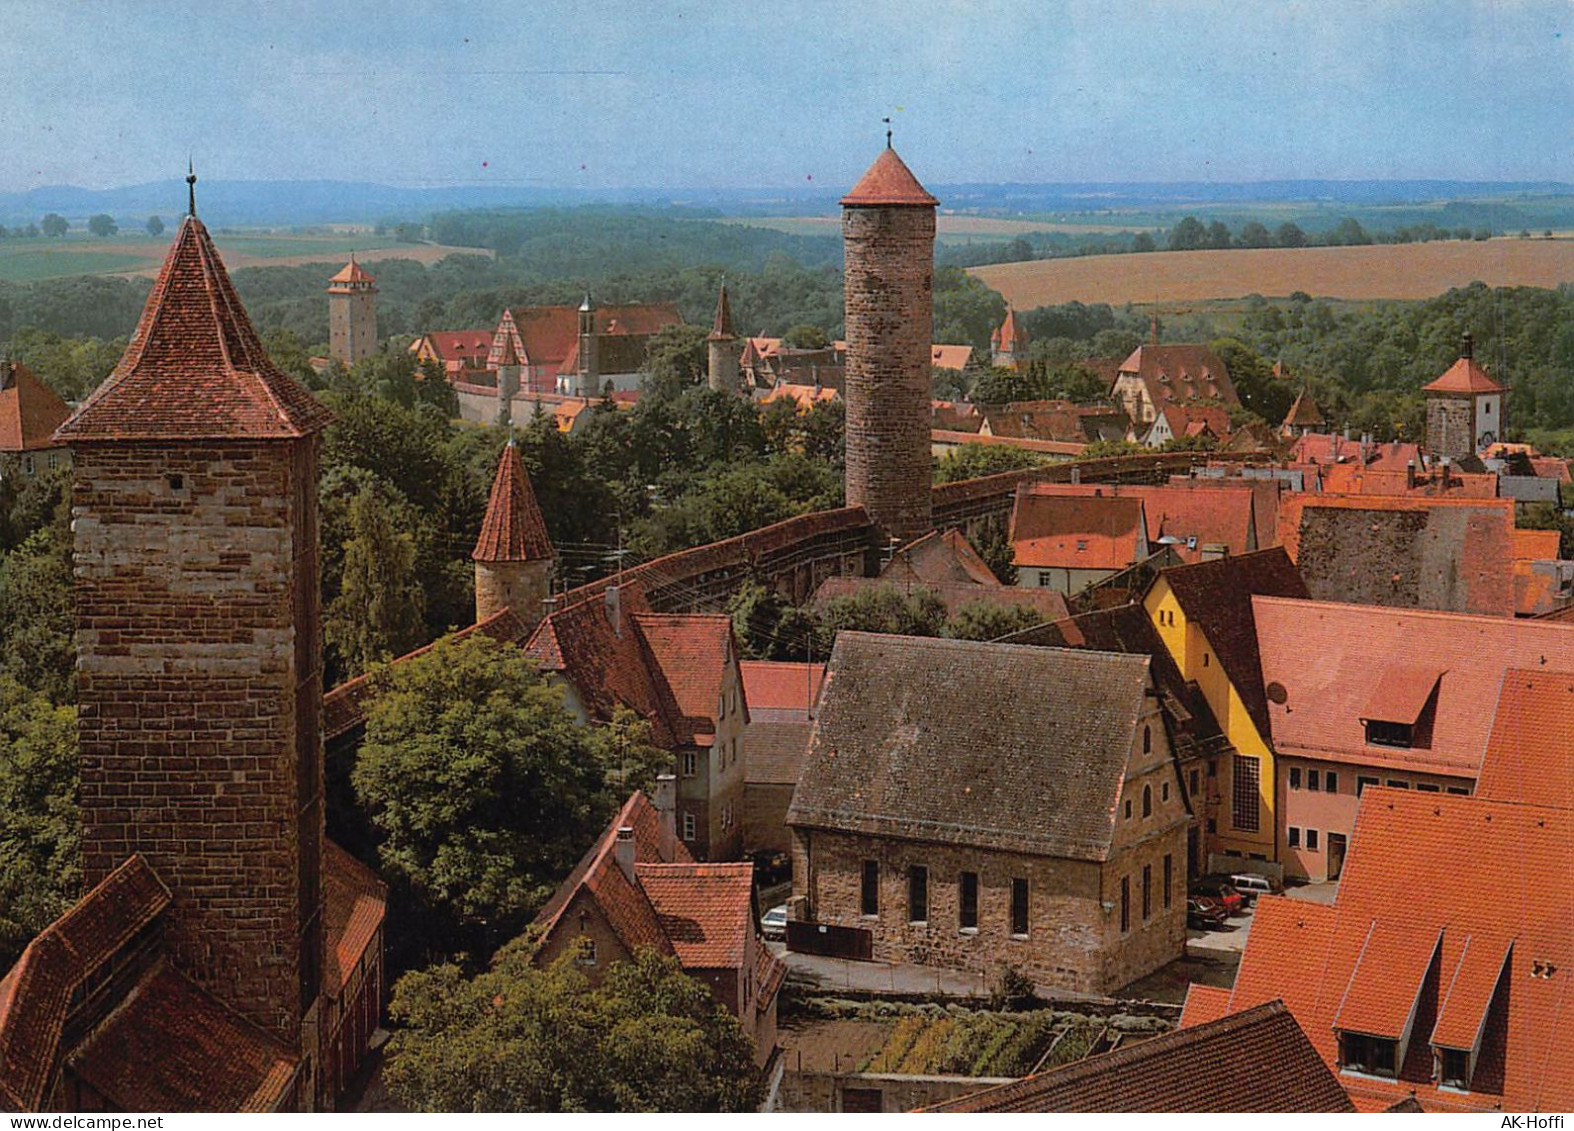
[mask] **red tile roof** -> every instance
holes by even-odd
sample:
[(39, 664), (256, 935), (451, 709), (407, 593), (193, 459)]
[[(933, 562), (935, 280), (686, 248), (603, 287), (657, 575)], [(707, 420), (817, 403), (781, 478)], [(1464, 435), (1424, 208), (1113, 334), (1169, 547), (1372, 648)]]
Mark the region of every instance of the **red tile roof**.
[(932, 207), (938, 206), (938, 200), (926, 191), (895, 151), (888, 146), (880, 154), (854, 186), (839, 202), (845, 207), (919, 206)]
[(1539, 560), (1554, 560), (1560, 558), (1560, 532), (1556, 530), (1516, 529), (1511, 532), (1514, 556), (1516, 560), (1532, 561)]
[(753, 864), (743, 863), (636, 864), (636, 880), (654, 908), (662, 930), (685, 969), (742, 968), (749, 940), (753, 933)]
[(332, 414), (295, 381), (278, 370), (267, 356), (204, 226), (194, 217), (185, 218), (151, 292), (132, 340), (116, 369), (56, 433), (65, 442), (128, 440), (273, 439), (302, 437), (323, 429)]
[(1547, 805), (1574, 810), (1574, 670), (1574, 653), (1565, 648), (1561, 656), (1548, 657), (1551, 663), (1562, 667), (1562, 671), (1547, 667), (1512, 668), (1504, 674), (1492, 721), (1492, 727), (1475, 794), (1485, 798)]
[(932, 344), (931, 366), (938, 368), (961, 370), (967, 365), (971, 358), (973, 347), (968, 345)]
[[(1415, 987), (1413, 954), (1441, 935), (1436, 974), (1407, 1004), (1415, 1009), (1409, 1052), (1395, 1080), (1340, 1074), (1353, 1098), (1399, 1100), (1412, 1092), (1426, 1110), (1564, 1111), (1574, 1107), (1574, 887), (1574, 821), (1569, 810), (1516, 802), (1369, 787), (1363, 795), (1336, 901), (1326, 908), (1275, 896), (1260, 901), (1232, 994), (1232, 1010), (1282, 997), (1328, 1065), (1338, 1065), (1336, 1029), (1342, 1020), (1373, 1024), (1366, 1013), (1388, 1016)], [(1468, 1035), (1482, 1037), (1474, 1077), (1467, 1092), (1440, 1088), (1432, 1080), (1431, 1044), (1461, 1041)], [(1384, 935), (1408, 939), (1403, 963), (1368, 974), (1362, 955), (1370, 939)], [(1505, 993), (1490, 993), (1500, 971), (1506, 974)]]
[(1308, 1036), (1281, 1003), (1272, 1002), (1141, 1041), (1013, 1082), (935, 1105), (928, 1110), (939, 1112), (1067, 1112), (1090, 1113), (1121, 1112), (1190, 1113), (1241, 1112), (1353, 1112), (1351, 1100), (1319, 1058)]
[(724, 281), (720, 287), (712, 328), (707, 340), (722, 341), (730, 341), (736, 338), (731, 310), (725, 283)]
[(812, 727), (812, 708), (817, 704), (825, 672), (824, 664), (763, 661), (741, 661), (739, 665), (749, 720), (743, 741), (746, 783), (794, 786), (798, 778)]
[(1158, 345), (1141, 345), (1121, 363), (1118, 371), (1120, 375), (1134, 375), (1140, 380), (1155, 408), (1163, 408), (1172, 401), (1215, 400), (1228, 405), (1240, 403), (1226, 367), (1220, 358), (1207, 346), (1186, 344)]
[[(991, 332), (991, 345), (995, 350), (1024, 355), (1028, 343), (1028, 336), (1025, 329), (1019, 326), (1015, 318), (1014, 310), (1009, 304), (1002, 324)], [(1024, 356), (1017, 360), (1026, 360)]]
[[(1574, 654), (1574, 624), (1255, 596), (1252, 601), (1274, 749), (1283, 755), (1474, 777), (1480, 768), (1505, 672), (1517, 668), (1536, 669)], [(1442, 670), (1428, 747), (1367, 746), (1362, 721), (1388, 668), (1415, 669), (1419, 660), (1433, 670)]]
[(131, 990), (124, 1001), (68, 1058), (72, 1072), (105, 1097), (114, 1109), (124, 1111), (185, 1111), (260, 1112), (272, 1110), (286, 1096), (293, 1082), (298, 1061), (279, 1042), (235, 1014), (168, 964), (165, 960)]
[(1336, 1029), (1395, 1039), (1402, 1038), (1441, 942), (1441, 931), (1434, 927), (1413, 925), (1399, 918), (1372, 921), (1359, 949), (1347, 988), (1332, 1022)]
[(412, 343), (411, 349), (418, 352), (424, 343), (437, 360), (444, 362), (460, 362), (469, 361), (478, 365), (486, 361), (493, 344), (493, 331), (479, 329), (455, 331), (431, 331)]
[(808, 663), (743, 660), (739, 664), (744, 692), (752, 718), (764, 718), (767, 712), (785, 711), (806, 715), (818, 700), (825, 673), (824, 663)]
[(1363, 720), (1375, 720), (1413, 725), (1417, 722), (1446, 670), (1435, 665), (1394, 663), (1383, 668), (1370, 697), (1360, 716)]
[(483, 562), (515, 562), (549, 560), (555, 556), (546, 527), (516, 445), (510, 440), (504, 447), (491, 491), (487, 509), (472, 559)]
[(1141, 559), (1146, 551), (1142, 500), (1134, 498), (1057, 496), (1026, 490), (1018, 493), (1013, 510), (1010, 532), (1016, 566), (1030, 568), (1065, 568), (1099, 570), (1121, 570)]
[(323, 868), (327, 962), (324, 971), (324, 991), (331, 996), (337, 995), (373, 943), (385, 920), (388, 888), (373, 871), (331, 840), (325, 838), (323, 844)]
[(374, 282), (375, 278), (357, 263), (352, 253), (350, 261), (337, 273), (330, 280), (330, 284), (369, 284)]
[(720, 614), (638, 612), (631, 615), (633, 627), (642, 642), (664, 714), (677, 741), (684, 743), (703, 742), (703, 736), (717, 733), (717, 715), (725, 675), (736, 654), (730, 617)]
[(932, 531), (897, 551), (881, 572), (880, 577), (886, 580), (970, 585), (994, 588), (1001, 587), (1001, 583), (961, 531), (953, 528), (943, 532)]
[(1439, 377), (1423, 387), (1423, 391), (1431, 392), (1469, 395), (1499, 393), (1503, 391), (1503, 387), (1491, 378), (1479, 364), (1469, 357), (1461, 357)]
[(1315, 402), (1309, 393), (1303, 390), (1295, 399), (1283, 422), (1284, 427), (1313, 427), (1323, 425), (1325, 421)]
[[(504, 311), (494, 332), (489, 364), (494, 368), (499, 362), (505, 340), (509, 341), (523, 364), (541, 368), (550, 378), (567, 369), (565, 362), (578, 347), (579, 313), (576, 306), (515, 307)], [(682, 324), (681, 315), (675, 303), (599, 305), (593, 313), (598, 333), (605, 335), (651, 335), (668, 326)]]
[(1035, 483), (1023, 489), (1026, 494), (1043, 497), (1122, 498), (1142, 501), (1148, 552), (1156, 552), (1162, 539), (1169, 538), (1181, 560), (1190, 563), (1200, 561), (1205, 547), (1222, 545), (1231, 556), (1258, 550), (1255, 511), (1256, 490), (1245, 482), (1223, 483), (1195, 480), (1186, 485), (1157, 485)]
[(1232, 989), (1225, 987), (1216, 987), (1194, 982), (1189, 984), (1178, 1028), (1187, 1028), (1213, 1021), (1227, 1014)]
[(1476, 499), (1492, 499), (1498, 497), (1498, 476), (1493, 473), (1462, 473), (1451, 468), (1446, 473), (1440, 468), (1419, 468), (1414, 474), (1408, 469), (1368, 466), (1357, 463), (1330, 464), (1323, 472), (1323, 491), (1325, 495), (1406, 496), (1442, 497)]
[(1370, 469), (1403, 472), (1412, 461), (1418, 469), (1424, 465), (1418, 444), (1396, 441), (1364, 445), (1358, 440), (1347, 439), (1336, 433), (1317, 433), (1309, 432), (1297, 438), (1291, 448), (1290, 464), (1311, 464), (1321, 466), (1343, 462), (1362, 462)]
[(54, 432), (71, 414), (71, 410), (59, 396), (35, 377), (22, 363), (0, 356), (0, 452), (31, 451), (55, 447)]

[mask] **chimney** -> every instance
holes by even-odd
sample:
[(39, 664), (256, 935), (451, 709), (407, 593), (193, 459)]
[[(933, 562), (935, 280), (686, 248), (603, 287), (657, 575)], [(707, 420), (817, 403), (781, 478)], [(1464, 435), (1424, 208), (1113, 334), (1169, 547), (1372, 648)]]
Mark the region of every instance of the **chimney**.
[(635, 830), (629, 826), (622, 826), (617, 829), (615, 845), (615, 857), (619, 867), (631, 882), (635, 880)]
[(654, 802), (658, 814), (660, 833), (660, 852), (662, 861), (670, 862), (674, 859), (676, 844), (676, 778), (672, 773), (657, 775)]
[(615, 635), (621, 637), (622, 633), (620, 587), (616, 584), (607, 586), (604, 598), (607, 617), (613, 628)]
[(1417, 469), (1415, 460), (1411, 459), (1407, 464), (1407, 489), (1413, 489), (1415, 485)]

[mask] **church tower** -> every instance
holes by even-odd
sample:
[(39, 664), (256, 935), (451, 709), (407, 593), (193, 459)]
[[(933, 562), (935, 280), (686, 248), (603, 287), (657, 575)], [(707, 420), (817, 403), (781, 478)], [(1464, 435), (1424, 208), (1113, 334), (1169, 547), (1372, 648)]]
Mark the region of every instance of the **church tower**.
[(330, 280), (327, 290), (329, 305), (330, 357), (349, 367), (377, 352), (375, 301), (375, 278), (359, 265), (352, 254), (350, 262)]
[(1447, 457), (1457, 460), (1483, 450), (1504, 436), (1504, 414), (1507, 390), (1489, 376), (1473, 357), (1473, 336), (1467, 331), (1462, 337), (1460, 358), (1441, 376), (1423, 388), (1427, 401), (1427, 452), (1434, 457)]
[(324, 956), (322, 695), (317, 503), (320, 436), (330, 412), (270, 363), (195, 208), (179, 228), (128, 348), (115, 370), (57, 433), (74, 451), (73, 522), (84, 882), (90, 888), (139, 853), (173, 893), (164, 940), (178, 970), (299, 1055), (308, 1067), (305, 1096), (317, 1088)]
[(921, 185), (887, 142), (888, 146), (841, 202), (843, 208), (845, 325), (847, 344), (845, 388), (846, 414), (846, 502), (864, 507), (874, 522), (890, 536), (905, 542), (928, 532), (932, 526), (932, 478), (930, 442), (933, 255), (937, 201)]
[(707, 339), (708, 353), (708, 385), (711, 390), (735, 393), (740, 392), (740, 377), (739, 372), (740, 350), (733, 323), (725, 282), (722, 282), (720, 289), (712, 330)]
[(484, 622), (507, 608), (532, 628), (543, 617), (554, 554), (545, 524), (515, 443), (511, 438), (503, 450), (478, 541), (472, 555), (475, 571), (476, 623)]
[(573, 394), (585, 398), (597, 397), (601, 392), (599, 386), (599, 336), (596, 323), (596, 306), (592, 297), (587, 293), (578, 310), (578, 361)]

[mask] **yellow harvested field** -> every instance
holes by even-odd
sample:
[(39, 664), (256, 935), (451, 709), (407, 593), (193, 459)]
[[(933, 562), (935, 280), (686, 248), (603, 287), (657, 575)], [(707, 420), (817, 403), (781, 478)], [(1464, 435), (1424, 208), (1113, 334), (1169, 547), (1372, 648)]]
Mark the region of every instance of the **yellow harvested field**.
[(1509, 237), (1482, 241), (1437, 241), (1418, 244), (1320, 248), (1167, 252), (1043, 260), (976, 267), (968, 270), (1021, 310), (1075, 301), (1142, 304), (1236, 298), (1251, 294), (1280, 298), (1298, 290), (1315, 296), (1353, 300), (1428, 298), (1477, 280), (1495, 286), (1521, 285), (1551, 287), (1574, 279), (1574, 239), (1521, 239)]

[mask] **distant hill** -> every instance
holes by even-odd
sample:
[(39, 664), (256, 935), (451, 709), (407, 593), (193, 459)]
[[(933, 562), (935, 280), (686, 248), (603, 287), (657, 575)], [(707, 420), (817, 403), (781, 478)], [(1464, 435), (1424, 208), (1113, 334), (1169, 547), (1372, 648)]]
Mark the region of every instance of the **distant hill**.
[[(211, 226), (288, 226), (374, 222), (384, 219), (422, 219), (434, 212), (474, 208), (565, 206), (590, 203), (679, 205), (724, 215), (751, 216), (813, 215), (833, 212), (844, 185), (836, 188), (785, 188), (585, 190), (523, 186), (462, 185), (439, 187), (402, 187), (341, 181), (215, 181), (199, 183), (200, 211)], [(1574, 185), (1558, 182), (1381, 181), (1290, 180), (1236, 183), (1210, 182), (1009, 184), (969, 183), (929, 185), (948, 209), (994, 214), (1197, 209), (1297, 203), (1338, 208), (1379, 208), (1467, 201), (1519, 202), (1574, 196)], [(47, 212), (59, 212), (75, 222), (95, 213), (108, 213), (126, 224), (156, 213), (170, 219), (185, 210), (186, 187), (180, 178), (103, 190), (51, 185), (18, 193), (0, 193), (0, 225), (33, 222)]]

